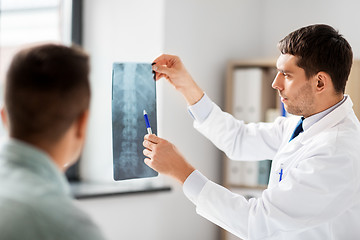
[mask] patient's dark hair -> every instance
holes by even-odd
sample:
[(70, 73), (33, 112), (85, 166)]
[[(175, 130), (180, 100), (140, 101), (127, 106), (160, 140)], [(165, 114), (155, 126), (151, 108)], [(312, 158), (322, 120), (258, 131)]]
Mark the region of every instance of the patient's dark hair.
[(46, 141), (51, 142), (55, 142), (61, 138), (71, 125), (83, 112), (89, 108), (90, 96), (89, 73), (89, 56), (78, 47), (69, 47), (53, 44), (48, 44), (22, 50), (15, 55), (7, 73), (5, 89), (5, 105), (8, 115), (10, 136), (22, 140), (29, 142)]
[(282, 54), (290, 54), (298, 57), (299, 59), (297, 65), (305, 70), (307, 78), (309, 78), (321, 71), (323, 71), (329, 74), (332, 80), (336, 93), (344, 93), (347, 80), (351, 69), (353, 57), (351, 46), (341, 34), (330, 26), (322, 24), (318, 24), (301, 28), (291, 33), (279, 42), (278, 46)]

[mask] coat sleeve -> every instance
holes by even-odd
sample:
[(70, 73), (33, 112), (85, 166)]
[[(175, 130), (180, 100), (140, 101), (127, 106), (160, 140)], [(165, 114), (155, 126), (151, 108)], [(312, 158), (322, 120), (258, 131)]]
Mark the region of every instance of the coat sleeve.
[(206, 183), (197, 198), (197, 213), (241, 238), (248, 239), (275, 239), (280, 233), (302, 231), (328, 221), (344, 212), (351, 204), (358, 188), (359, 168), (355, 160), (345, 153), (335, 152), (330, 149), (316, 150), (316, 155), (309, 154), (296, 168), (292, 168), (278, 185), (264, 191), (261, 198), (246, 200), (243, 196), (235, 194), (228, 190), (210, 181)]
[(211, 112), (205, 121), (201, 123), (195, 121), (194, 126), (197, 130), (210, 140), (214, 145), (225, 153), (231, 160), (257, 160), (272, 159), (276, 153), (283, 139), (284, 126), (285, 118), (281, 117), (277, 118), (274, 123), (254, 123), (246, 124), (242, 121), (236, 119), (231, 115), (221, 110), (218, 106), (213, 103), (214, 105)]

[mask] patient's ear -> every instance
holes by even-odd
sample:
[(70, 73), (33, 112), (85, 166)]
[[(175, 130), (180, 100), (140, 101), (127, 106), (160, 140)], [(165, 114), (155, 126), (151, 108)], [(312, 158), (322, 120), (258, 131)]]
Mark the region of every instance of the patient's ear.
[(2, 123), (4, 126), (4, 127), (8, 129), (8, 125), (7, 112), (4, 105), (3, 107), (2, 105), (0, 112), (1, 110), (1, 117)]
[(85, 138), (86, 133), (87, 129), (87, 125), (89, 116), (89, 111), (88, 109), (84, 111), (78, 116), (77, 123), (76, 122), (77, 127), (76, 130), (76, 134), (78, 138)]

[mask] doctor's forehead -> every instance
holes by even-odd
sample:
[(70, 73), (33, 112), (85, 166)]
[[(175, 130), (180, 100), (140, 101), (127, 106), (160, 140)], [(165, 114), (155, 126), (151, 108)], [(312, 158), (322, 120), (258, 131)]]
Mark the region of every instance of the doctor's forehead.
[(296, 71), (300, 67), (297, 65), (298, 57), (295, 56), (290, 54), (282, 54), (278, 57), (277, 61), (276, 66), (279, 72), (287, 72), (287, 73)]

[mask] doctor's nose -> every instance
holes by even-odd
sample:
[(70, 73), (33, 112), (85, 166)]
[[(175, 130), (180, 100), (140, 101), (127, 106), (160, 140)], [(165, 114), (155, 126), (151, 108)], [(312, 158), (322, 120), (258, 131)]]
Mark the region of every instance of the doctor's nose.
[(283, 83), (284, 81), (284, 77), (282, 73), (280, 72), (278, 72), (277, 75), (276, 74), (274, 81), (273, 79), (272, 88), (273, 88), (277, 90), (282, 91), (284, 87)]

